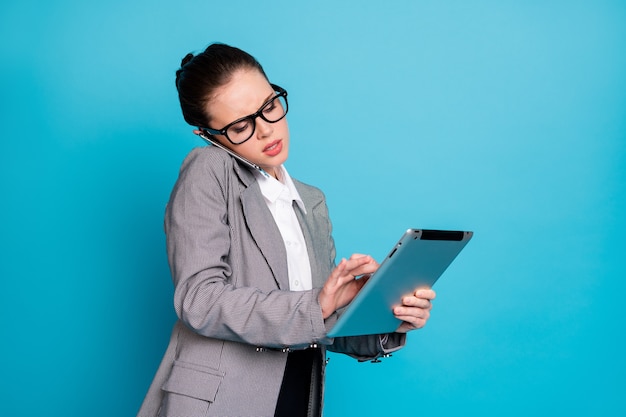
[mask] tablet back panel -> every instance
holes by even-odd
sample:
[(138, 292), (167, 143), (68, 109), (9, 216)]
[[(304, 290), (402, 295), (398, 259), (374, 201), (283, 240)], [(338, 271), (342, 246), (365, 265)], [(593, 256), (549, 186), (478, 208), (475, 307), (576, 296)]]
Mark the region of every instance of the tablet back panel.
[(387, 333), (395, 331), (401, 323), (392, 313), (392, 307), (400, 303), (402, 296), (411, 294), (417, 287), (432, 287), (474, 234), (467, 231), (446, 231), (419, 229), (408, 229), (356, 297), (346, 308), (335, 325), (327, 335), (331, 337)]

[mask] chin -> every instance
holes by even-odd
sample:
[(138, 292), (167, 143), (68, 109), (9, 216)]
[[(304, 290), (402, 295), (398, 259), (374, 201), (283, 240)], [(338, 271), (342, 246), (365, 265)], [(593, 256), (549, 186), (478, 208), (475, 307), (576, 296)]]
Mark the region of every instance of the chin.
[(287, 161), (288, 157), (288, 153), (286, 152), (284, 156), (281, 155), (280, 161), (278, 165), (282, 165), (283, 164)]

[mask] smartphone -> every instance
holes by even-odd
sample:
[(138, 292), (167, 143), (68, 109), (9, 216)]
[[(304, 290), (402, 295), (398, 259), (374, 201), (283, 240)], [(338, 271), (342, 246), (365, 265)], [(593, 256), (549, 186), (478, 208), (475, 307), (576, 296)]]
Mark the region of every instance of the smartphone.
[(223, 150), (229, 154), (249, 167), (253, 169), (257, 170), (267, 176), (268, 175), (261, 167), (245, 158), (239, 155), (230, 149), (221, 144), (210, 136), (207, 132), (201, 131), (197, 135), (201, 138), (208, 144), (215, 146)]

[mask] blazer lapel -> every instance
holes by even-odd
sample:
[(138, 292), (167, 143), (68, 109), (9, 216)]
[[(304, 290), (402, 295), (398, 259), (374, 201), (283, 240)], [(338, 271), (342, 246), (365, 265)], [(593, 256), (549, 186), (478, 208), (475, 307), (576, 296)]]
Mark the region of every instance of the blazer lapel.
[(258, 184), (255, 180), (241, 193), (241, 199), (244, 217), (251, 234), (257, 245), (266, 259), (269, 266), (272, 271), (279, 289), (284, 290), (289, 290), (287, 256), (282, 237), (269, 209), (266, 205)]
[(313, 243), (310, 226), (307, 220), (307, 216), (301, 210), (297, 203), (294, 200), (293, 204), (293, 208), (299, 221), (306, 244), (311, 270), (312, 283), (314, 288), (323, 286), (324, 282), (317, 282), (316, 277), (320, 277), (320, 271), (319, 262), (317, 262), (317, 257)]
[(299, 182), (294, 180), (294, 183), (302, 199), (307, 210), (306, 214), (301, 210), (299, 205), (294, 200), (293, 204), (294, 210), (299, 221), (304, 238), (307, 245), (307, 251), (311, 268), (312, 282), (314, 288), (319, 288), (323, 286), (327, 278), (327, 274), (322, 268), (321, 261), (327, 257), (317, 252), (321, 249), (315, 245), (324, 237), (318, 236), (318, 231), (316, 227), (316, 221), (321, 220), (316, 217), (316, 207), (324, 201), (307, 192), (306, 188), (300, 186)]

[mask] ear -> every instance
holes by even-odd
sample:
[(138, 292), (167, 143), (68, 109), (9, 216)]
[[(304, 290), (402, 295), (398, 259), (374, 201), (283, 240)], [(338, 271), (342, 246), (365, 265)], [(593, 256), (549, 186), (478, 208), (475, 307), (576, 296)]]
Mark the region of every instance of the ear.
[(203, 132), (202, 131), (198, 129), (194, 129), (193, 132), (195, 135), (199, 135)]

